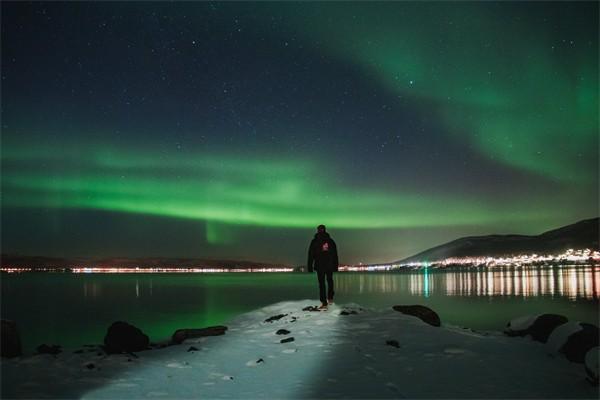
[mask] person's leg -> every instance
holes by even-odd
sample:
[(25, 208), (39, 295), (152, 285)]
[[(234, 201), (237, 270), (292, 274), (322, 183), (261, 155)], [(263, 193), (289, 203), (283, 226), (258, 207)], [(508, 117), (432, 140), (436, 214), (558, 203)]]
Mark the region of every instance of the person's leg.
[(332, 302), (334, 297), (334, 286), (333, 275), (333, 271), (327, 271), (326, 275), (327, 277), (327, 285), (328, 289), (327, 294), (328, 292), (327, 298), (329, 302)]
[(322, 304), (327, 304), (326, 292), (325, 287), (325, 271), (320, 270), (316, 270), (318, 279), (319, 289), (320, 300)]

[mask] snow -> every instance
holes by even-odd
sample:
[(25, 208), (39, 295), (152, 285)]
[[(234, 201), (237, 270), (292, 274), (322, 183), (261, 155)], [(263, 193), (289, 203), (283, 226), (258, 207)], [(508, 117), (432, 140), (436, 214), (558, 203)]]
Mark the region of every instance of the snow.
[(566, 323), (561, 325), (560, 325), (554, 329), (548, 338), (547, 345), (549, 349), (553, 352), (558, 352), (567, 341), (571, 335), (583, 329), (583, 328), (578, 321), (570, 321)]
[[(87, 348), (84, 353), (63, 352), (57, 356), (37, 355), (2, 361), (2, 397), (39, 398), (170, 398), (384, 398), (598, 398), (598, 388), (587, 383), (583, 365), (571, 363), (561, 356), (551, 357), (543, 344), (524, 338), (509, 338), (498, 332), (477, 332), (453, 326), (433, 327), (416, 318), (389, 309), (379, 310), (364, 309), (354, 304), (332, 306), (324, 312), (301, 311), (305, 307), (318, 304), (312, 300), (279, 303), (242, 315), (226, 325), (230, 328), (225, 335), (187, 340), (182, 344), (130, 355), (99, 356), (94, 348)], [(272, 322), (263, 322), (268, 318), (280, 314), (288, 315)], [(340, 315), (341, 310), (355, 310), (358, 314)], [(279, 328), (291, 331), (286, 335), (276, 335)], [(294, 341), (285, 344), (279, 341), (293, 336)], [(399, 348), (385, 343), (393, 340), (398, 341)], [(188, 351), (193, 346), (199, 351)]]
[(541, 314), (530, 316), (525, 316), (517, 318), (511, 320), (507, 329), (509, 331), (523, 331), (529, 329), (533, 325), (536, 320)]

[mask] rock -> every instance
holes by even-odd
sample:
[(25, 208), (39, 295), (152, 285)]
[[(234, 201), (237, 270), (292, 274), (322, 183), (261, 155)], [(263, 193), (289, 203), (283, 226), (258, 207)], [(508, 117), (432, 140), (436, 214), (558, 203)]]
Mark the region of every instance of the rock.
[(398, 348), (400, 348), (399, 342), (396, 340), (387, 340), (386, 343), (386, 345), (392, 346)]
[(599, 386), (599, 363), (600, 347), (594, 347), (587, 351), (584, 361), (585, 369), (588, 376), (587, 380), (595, 386)]
[(62, 346), (56, 345), (51, 345), (41, 344), (43, 345), (39, 345), (36, 349), (38, 354), (50, 354), (54, 355), (58, 354), (62, 352), (61, 347)]
[(514, 319), (508, 323), (504, 333), (509, 336), (522, 336), (531, 335), (532, 339), (543, 343), (547, 342), (548, 338), (555, 328), (569, 321), (567, 318), (561, 315), (553, 314), (541, 314), (543, 315), (526, 316)]
[(441, 323), (439, 316), (434, 311), (427, 307), (420, 305), (410, 305), (406, 306), (400, 305), (394, 305), (393, 309), (404, 314), (411, 315), (419, 318), (423, 321), (433, 326), (440, 327)]
[(0, 356), (10, 358), (22, 355), (22, 350), (20, 338), (17, 328), (16, 324), (14, 321), (2, 319), (1, 321), (0, 334)]
[(217, 336), (224, 335), (229, 328), (225, 326), (210, 326), (212, 327), (200, 328), (193, 328), (179, 329), (172, 335), (171, 342), (179, 344), (180, 343), (187, 339), (200, 338), (200, 337)]
[(261, 358), (256, 361), (257, 365), (259, 363), (264, 363), (264, 360)]
[(186, 351), (188, 352), (199, 351), (199, 349), (193, 346), (190, 346), (188, 350)]
[(272, 316), (266, 319), (264, 322), (272, 322), (280, 319), (288, 315), (289, 314), (281, 314), (273, 316)]
[(291, 337), (283, 339), (279, 342), (282, 343), (286, 343), (293, 342), (295, 340), (294, 337)]
[(191, 329), (179, 329), (172, 335), (171, 342), (175, 344), (179, 344), (187, 339), (203, 337), (212, 336), (217, 336), (225, 334), (228, 328), (225, 326), (211, 326), (211, 327)]
[(599, 329), (595, 325), (584, 323), (580, 323), (582, 329), (579, 331), (571, 335), (565, 344), (560, 350), (570, 361), (574, 362), (583, 363), (587, 352), (594, 347), (598, 347), (599, 343)]
[(319, 312), (322, 310), (317, 307), (318, 306), (307, 306), (302, 309), (302, 311)]
[(354, 310), (351, 310), (349, 311), (344, 310), (340, 312), (340, 315), (345, 315), (358, 314), (358, 312)]
[(594, 347), (599, 346), (599, 332), (598, 327), (590, 324), (578, 322), (568, 322), (557, 327), (550, 335), (547, 342), (548, 348), (552, 351), (564, 354), (570, 362), (583, 363), (587, 352)]
[(92, 363), (89, 363), (85, 365), (86, 368), (91, 370), (92, 369), (96, 368), (94, 367), (96, 366)]
[(285, 329), (280, 329), (275, 333), (278, 335), (286, 335), (290, 333), (291, 332)]
[(149, 338), (139, 328), (122, 321), (116, 321), (108, 329), (104, 339), (105, 349), (106, 353), (111, 354), (126, 352), (130, 352), (146, 350), (149, 345)]

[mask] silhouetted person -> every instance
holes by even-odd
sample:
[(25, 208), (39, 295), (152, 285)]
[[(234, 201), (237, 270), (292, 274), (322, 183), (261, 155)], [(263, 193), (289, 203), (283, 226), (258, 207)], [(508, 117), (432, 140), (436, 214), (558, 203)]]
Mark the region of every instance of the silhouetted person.
[[(307, 264), (308, 272), (312, 273), (314, 269), (317, 273), (321, 305), (319, 308), (326, 308), (328, 304), (333, 304), (334, 291), (333, 272), (338, 270), (338, 257), (336, 245), (334, 241), (326, 231), (326, 227), (320, 224), (317, 228), (317, 232), (311, 242), (309, 247)], [(327, 278), (327, 291), (325, 287), (325, 278)]]

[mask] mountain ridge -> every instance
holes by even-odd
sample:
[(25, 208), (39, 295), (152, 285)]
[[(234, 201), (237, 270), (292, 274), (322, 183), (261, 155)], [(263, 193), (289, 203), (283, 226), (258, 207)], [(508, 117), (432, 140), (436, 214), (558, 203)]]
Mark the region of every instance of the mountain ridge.
[(547, 231), (538, 235), (500, 234), (495, 234), (480, 236), (470, 236), (457, 239), (428, 249), (406, 258), (393, 262), (395, 264), (400, 264), (421, 261), (436, 261), (451, 257), (504, 256), (541, 252), (550, 253), (561, 253), (571, 248), (582, 249), (586, 248), (599, 250), (599, 217), (579, 221), (575, 223)]

